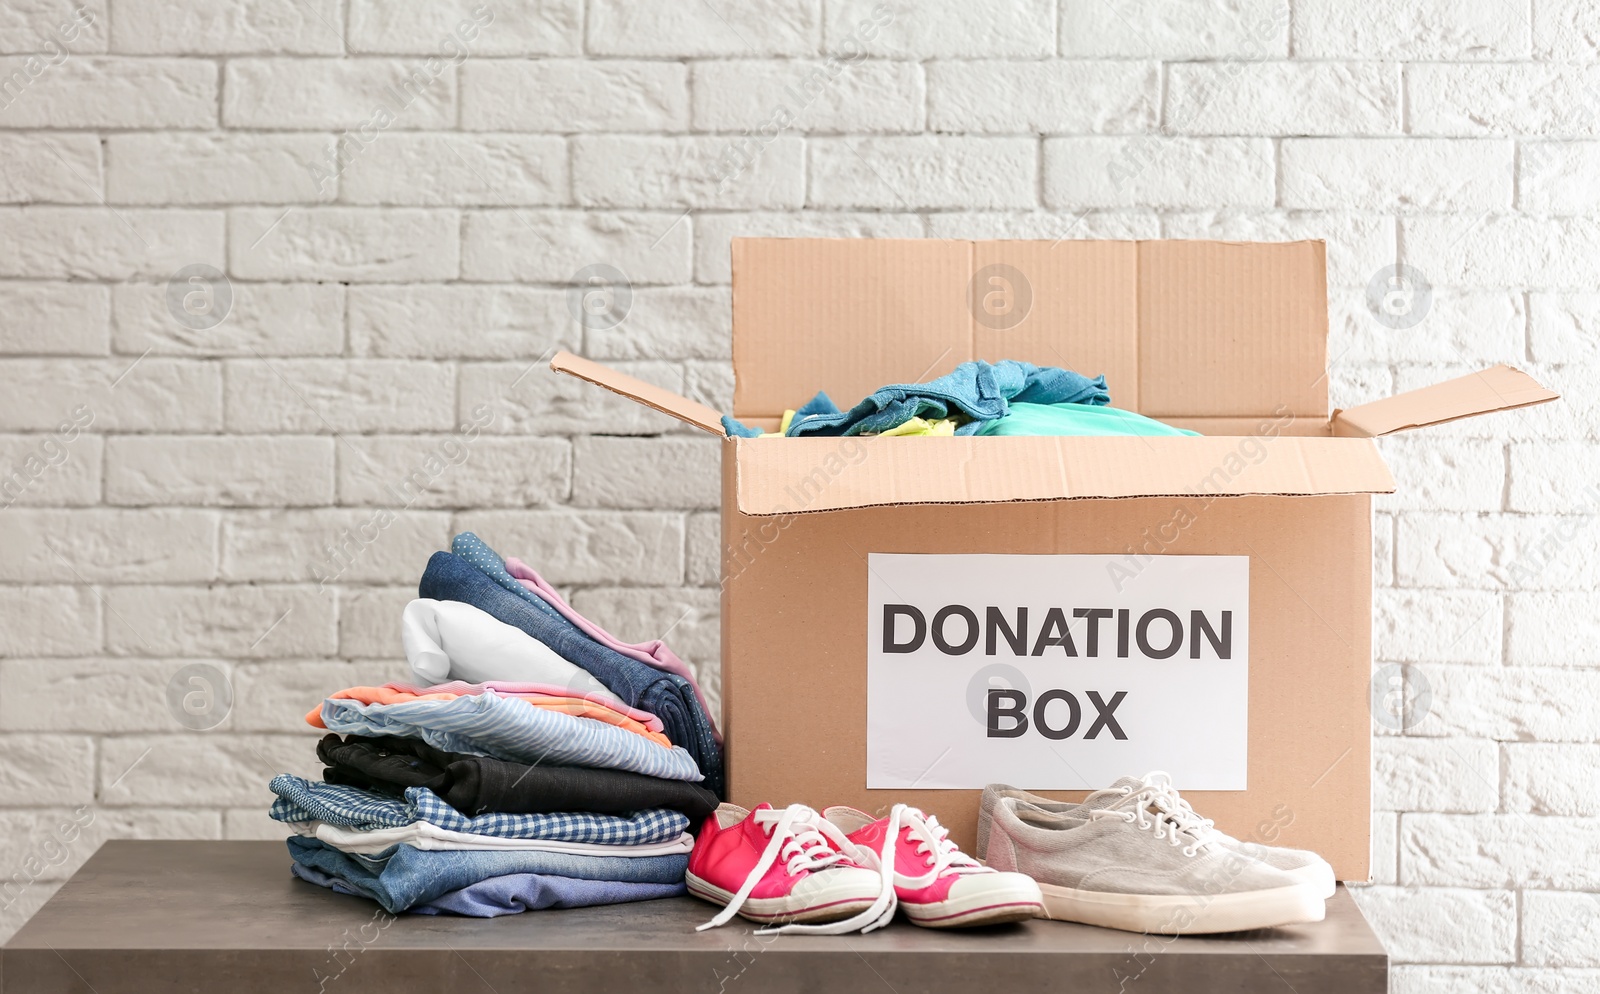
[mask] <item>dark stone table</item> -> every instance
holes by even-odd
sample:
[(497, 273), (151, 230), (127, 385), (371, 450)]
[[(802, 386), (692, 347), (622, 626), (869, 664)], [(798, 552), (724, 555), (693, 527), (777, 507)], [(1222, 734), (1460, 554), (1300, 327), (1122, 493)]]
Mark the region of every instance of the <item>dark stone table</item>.
[(3, 994), (186, 992), (349, 994), (413, 992), (440, 994), (727, 992), (847, 992), (865, 994), (995, 991), (1128, 992), (1352, 994), (1386, 991), (1387, 955), (1342, 887), (1321, 924), (1226, 936), (1172, 939), (1045, 921), (965, 931), (935, 932), (899, 922), (871, 935), (755, 937), (744, 921), (698, 934), (692, 928), (715, 913), (713, 906), (690, 898), (578, 910), (533, 912), (493, 920), (382, 914), (372, 902), (340, 895), (290, 878), (286, 848), (279, 842), (109, 841), (0, 951)]

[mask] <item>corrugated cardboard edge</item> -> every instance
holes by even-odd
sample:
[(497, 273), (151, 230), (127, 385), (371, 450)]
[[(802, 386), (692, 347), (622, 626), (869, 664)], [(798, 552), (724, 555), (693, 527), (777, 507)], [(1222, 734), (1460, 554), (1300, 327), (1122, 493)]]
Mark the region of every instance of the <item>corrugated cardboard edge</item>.
[(1330, 420), (1335, 436), (1369, 438), (1476, 416), (1546, 403), (1559, 398), (1559, 394), (1545, 388), (1523, 371), (1501, 364), (1478, 372), (1348, 409), (1335, 411)]
[(961, 437), (736, 439), (736, 504), (743, 515), (762, 516), (919, 504), (987, 504), (1036, 501), (1153, 497), (1301, 496), (1393, 492), (1394, 479), (1371, 440), (1294, 436), (1263, 438), (1216, 436), (1182, 437)]
[(720, 437), (726, 434), (721, 423), (722, 415), (708, 406), (572, 353), (560, 351), (551, 359), (550, 368), (554, 371), (567, 374), (597, 385)]

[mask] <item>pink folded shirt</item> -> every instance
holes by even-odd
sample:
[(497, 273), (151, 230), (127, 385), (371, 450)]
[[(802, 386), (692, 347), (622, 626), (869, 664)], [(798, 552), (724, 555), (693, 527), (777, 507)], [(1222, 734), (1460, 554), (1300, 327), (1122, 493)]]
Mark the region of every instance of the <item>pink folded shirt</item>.
[(431, 694), (479, 695), (487, 691), (493, 691), (503, 696), (529, 695), (580, 699), (610, 709), (638, 722), (653, 732), (662, 732), (664, 727), (660, 719), (651, 713), (628, 706), (613, 697), (546, 684), (534, 683), (491, 681), (472, 685), (461, 681), (452, 681), (424, 688), (402, 683), (390, 683), (385, 686), (398, 691), (420, 695)]
[(712, 726), (714, 736), (719, 744), (722, 740), (715, 716), (690, 667), (659, 639), (636, 644), (622, 642), (572, 609), (554, 588), (526, 563), (514, 557), (507, 557), (504, 562), (507, 572), (529, 591), (543, 600), (595, 641), (621, 654), (657, 669), (682, 677), (690, 683), (700, 704)]

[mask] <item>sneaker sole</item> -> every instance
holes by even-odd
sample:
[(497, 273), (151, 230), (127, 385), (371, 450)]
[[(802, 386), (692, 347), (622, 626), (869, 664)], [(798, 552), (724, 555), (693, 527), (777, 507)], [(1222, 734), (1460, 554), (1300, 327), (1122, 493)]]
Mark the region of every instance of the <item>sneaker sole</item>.
[[(864, 896), (858, 892), (838, 888), (843, 893), (833, 894), (825, 892), (814, 896), (809, 904), (800, 908), (793, 908), (790, 898), (747, 899), (737, 913), (742, 917), (761, 924), (824, 923), (846, 919), (864, 911), (875, 903), (878, 895)], [(686, 884), (690, 894), (720, 906), (727, 906), (732, 900), (735, 894), (686, 872)]]
[(1284, 871), (1296, 881), (1318, 893), (1324, 900), (1332, 898), (1337, 888), (1337, 882), (1331, 867), (1327, 863), (1312, 864)]
[(900, 907), (912, 923), (925, 928), (963, 928), (1025, 921), (1044, 915), (1045, 910), (1042, 904), (1031, 900), (982, 904), (977, 907), (955, 910), (951, 910), (951, 902), (944, 902), (936, 906), (916, 909), (905, 903), (901, 903)]
[(1297, 886), (1221, 895), (1135, 895), (1083, 890), (1041, 883), (1046, 918), (1137, 932), (1174, 935), (1209, 934), (1242, 931), (1321, 921), (1325, 915), (1325, 903), (1313, 887)]

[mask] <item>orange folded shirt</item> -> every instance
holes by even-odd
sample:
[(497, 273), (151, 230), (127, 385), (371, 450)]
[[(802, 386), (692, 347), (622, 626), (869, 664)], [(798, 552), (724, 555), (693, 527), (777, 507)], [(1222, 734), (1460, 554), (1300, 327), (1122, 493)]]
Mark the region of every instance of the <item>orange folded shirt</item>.
[[(638, 721), (601, 704), (579, 698), (532, 695), (504, 694), (500, 696), (521, 700), (534, 707), (603, 722), (642, 736), (663, 747), (672, 748), (672, 743), (663, 733), (651, 731)], [(463, 695), (448, 693), (434, 693), (420, 694), (383, 687), (354, 687), (332, 693), (329, 698), (354, 700), (366, 704), (389, 704), (431, 700), (449, 701)], [(326, 729), (319, 706), (307, 714), (305, 720), (314, 727)]]

